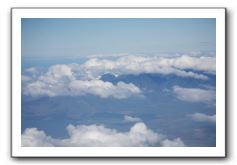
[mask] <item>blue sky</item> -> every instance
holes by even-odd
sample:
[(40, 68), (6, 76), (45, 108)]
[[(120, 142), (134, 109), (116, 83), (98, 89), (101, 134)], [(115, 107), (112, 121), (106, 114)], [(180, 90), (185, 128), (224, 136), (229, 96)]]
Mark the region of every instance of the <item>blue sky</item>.
[(22, 20), (22, 56), (27, 58), (68, 57), (82, 57), (93, 54), (139, 53), (144, 53), (155, 54), (164, 52), (167, 53), (187, 52), (196, 51), (211, 52), (215, 51), (215, 32), (215, 19), (134, 19), (65, 19), (33, 19), (27, 18)]
[(22, 146), (131, 146), (172, 147), (201, 146), (211, 147), (216, 145), (216, 94), (215, 19), (37, 19), (22, 19)]

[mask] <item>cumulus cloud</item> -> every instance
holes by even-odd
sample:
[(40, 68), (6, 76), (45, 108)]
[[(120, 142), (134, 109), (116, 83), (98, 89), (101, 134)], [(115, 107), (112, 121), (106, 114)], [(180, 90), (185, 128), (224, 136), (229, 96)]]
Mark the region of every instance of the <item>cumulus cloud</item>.
[(215, 72), (215, 57), (193, 57), (184, 55), (186, 56), (171, 57), (129, 56), (123, 56), (113, 60), (92, 58), (82, 64), (54, 65), (49, 68), (47, 72), (43, 74), (39, 74), (36, 68), (30, 68), (26, 69), (26, 72), (32, 73), (32, 81), (27, 81), (30, 79), (24, 75), (22, 75), (22, 81), (24, 81), (23, 92), (24, 95), (39, 96), (49, 96), (51, 97), (65, 95), (79, 95), (92, 94), (103, 98), (112, 97), (120, 99), (136, 95), (141, 93), (141, 91), (138, 87), (131, 83), (118, 82), (116, 85), (109, 82), (105, 82), (100, 79), (103, 74), (110, 73), (116, 75), (136, 74), (147, 73), (154, 73), (166, 75), (172, 74), (179, 76), (205, 80), (209, 79), (206, 75), (194, 72), (196, 71)]
[(186, 146), (180, 138), (177, 138), (173, 140), (165, 139), (165, 140), (161, 142), (162, 147), (185, 147)]
[(128, 115), (125, 115), (124, 118), (125, 121), (128, 122), (134, 123), (139, 122), (143, 121), (141, 119), (137, 117), (133, 117)]
[(193, 120), (199, 122), (203, 122), (216, 123), (216, 115), (208, 115), (201, 113), (195, 113), (191, 115), (190, 115)]
[(116, 75), (129, 74), (153, 73), (166, 74), (164, 75), (172, 74), (183, 77), (189, 77), (199, 79), (207, 80), (209, 78), (203, 74), (199, 74), (192, 71), (185, 71), (188, 69), (202, 71), (215, 73), (215, 57), (193, 57), (185, 55), (184, 56), (174, 57), (175, 58), (167, 57), (154, 57), (132, 56), (127, 56), (121, 57), (115, 60), (93, 58), (89, 60), (83, 64), (78, 67), (81, 73), (84, 77), (91, 78), (96, 78), (106, 73), (112, 73)]
[(54, 139), (49, 136), (46, 135), (44, 131), (41, 131), (36, 128), (27, 128), (24, 132), (21, 137), (21, 140), (22, 146), (30, 147), (28, 146), (34, 147), (38, 146), (43, 147), (51, 147), (55, 145), (53, 145)]
[(179, 57), (170, 59), (164, 59), (165, 64), (166, 63), (168, 63), (172, 66), (177, 67), (175, 68), (186, 69), (191, 69), (203, 71), (215, 72), (216, 68), (215, 61), (216, 59), (213, 57), (195, 57), (184, 55)]
[(105, 82), (101, 80), (89, 80), (91, 81), (84, 80), (86, 81), (78, 80), (74, 80), (76, 81), (72, 81), (69, 85), (70, 93), (70, 95), (77, 95), (92, 94), (98, 96), (102, 98), (113, 97), (119, 99), (127, 98), (128, 97), (133, 95), (137, 95), (141, 93), (141, 91), (138, 87), (131, 83), (127, 84), (123, 82), (119, 82), (115, 85), (109, 82)]
[(56, 139), (49, 136), (45, 134), (46, 133), (35, 128), (27, 128), (23, 133), (21, 138), (22, 142), (22, 146), (27, 147), (87, 147), (129, 147), (156, 146), (183, 147), (185, 146), (181, 139), (179, 138), (172, 140), (166, 139), (164, 135), (155, 132), (150, 129), (142, 122), (138, 122), (133, 125), (128, 132), (120, 132), (115, 129), (106, 128), (105, 126), (101, 125), (79, 125), (75, 126), (73, 125), (69, 125), (66, 127), (69, 137), (65, 139)]
[(71, 79), (73, 79), (73, 72), (70, 67), (70, 66), (63, 64), (59, 64), (61, 65), (55, 65), (49, 68), (49, 69), (46, 75), (47, 77), (58, 78), (56, 79), (60, 78), (67, 77)]
[(79, 96), (83, 95), (90, 94), (98, 96), (102, 98), (113, 97), (119, 99), (123, 99), (129, 97), (133, 95), (137, 95), (141, 93), (141, 91), (138, 87), (131, 83), (119, 82), (115, 85), (109, 82), (105, 82), (101, 80), (96, 79), (90, 80), (78, 80), (75, 75), (70, 66), (66, 65), (55, 65), (49, 68), (48, 72), (41, 76), (36, 80), (27, 84), (23, 88), (23, 94), (33, 96), (50, 96), (50, 97), (67, 95), (72, 96)]
[(215, 90), (209, 89), (190, 88), (186, 88), (178, 86), (174, 86), (173, 88), (173, 92), (176, 94), (177, 98), (183, 101), (192, 102), (198, 102), (209, 103), (213, 103), (215, 101), (216, 93), (215, 95)]

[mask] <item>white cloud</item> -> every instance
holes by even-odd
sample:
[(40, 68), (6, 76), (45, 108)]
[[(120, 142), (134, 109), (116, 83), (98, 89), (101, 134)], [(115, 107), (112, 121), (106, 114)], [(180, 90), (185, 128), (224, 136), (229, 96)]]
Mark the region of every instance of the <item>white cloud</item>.
[(215, 61), (216, 59), (213, 57), (193, 57), (185, 55), (172, 59), (164, 59), (166, 62), (173, 66), (177, 68), (184, 69), (191, 69), (203, 71), (215, 72), (216, 68)]
[(215, 101), (216, 93), (215, 95), (215, 90), (206, 89), (192, 88), (185, 88), (177, 86), (174, 86), (173, 89), (173, 91), (176, 95), (178, 99), (189, 102), (198, 102), (209, 103), (213, 103)]
[(124, 118), (125, 121), (128, 122), (134, 123), (139, 122), (143, 121), (141, 119), (137, 117), (133, 117), (128, 115), (125, 115)]
[(205, 122), (216, 123), (216, 115), (208, 115), (201, 113), (195, 113), (191, 115), (190, 115), (193, 120), (199, 122)]
[(36, 96), (49, 96), (51, 97), (61, 95), (66, 95), (68, 92), (67, 84), (74, 80), (75, 80), (75, 78), (72, 71), (70, 67), (66, 65), (53, 65), (55, 66), (51, 66), (45, 74), (38, 77), (37, 77), (35, 81), (30, 82), (23, 87), (23, 94), (27, 95)]
[(44, 131), (41, 131), (36, 128), (27, 128), (24, 132), (21, 137), (22, 146), (31, 147), (39, 146), (44, 147), (51, 147), (55, 145), (53, 145), (54, 139), (49, 136), (46, 135)]
[(50, 77), (56, 79), (60, 79), (66, 77), (70, 79), (73, 79), (74, 78), (72, 70), (70, 67), (70, 66), (63, 64), (59, 64), (61, 65), (54, 65), (50, 67), (46, 75), (48, 79)]
[(121, 99), (129, 97), (133, 95), (137, 95), (141, 93), (141, 91), (138, 87), (131, 83), (127, 84), (123, 82), (119, 82), (115, 85), (109, 82), (105, 82), (101, 80), (89, 80), (91, 81), (84, 80), (86, 81), (79, 80), (75, 80), (70, 83), (68, 87), (69, 87), (70, 91), (70, 95), (77, 95), (92, 94), (98, 96), (102, 98), (113, 97), (119, 99)]
[(63, 96), (65, 95), (74, 96), (90, 94), (98, 96), (102, 98), (113, 97), (119, 99), (123, 99), (134, 95), (138, 95), (142, 92), (138, 87), (131, 83), (119, 82), (115, 85), (109, 82), (105, 82), (101, 80), (96, 79), (90, 80), (77, 80), (74, 73), (69, 65), (55, 65), (49, 68), (48, 72), (41, 76), (35, 81), (31, 82), (27, 84), (23, 87), (23, 94), (27, 95), (36, 96), (48, 96), (52, 97), (57, 96)]
[(83, 77), (92, 79), (97, 78), (106, 73), (111, 73), (116, 75), (129, 74), (154, 73), (165, 74), (165, 75), (170, 74), (174, 74), (178, 76), (185, 77), (191, 77), (193, 78), (206, 80), (209, 78), (203, 74), (199, 74), (192, 71), (186, 71), (183, 69), (190, 69), (195, 70), (215, 73), (215, 57), (193, 57), (185, 55), (186, 56), (181, 56), (172, 58), (168, 57), (158, 57), (128, 56), (124, 56), (114, 60), (103, 59), (93, 58), (89, 60), (85, 63), (77, 67)]
[(180, 138), (177, 138), (173, 140), (165, 139), (165, 140), (161, 142), (162, 147), (185, 147), (186, 146)]
[(107, 128), (102, 125), (76, 125), (78, 126), (70, 125), (67, 126), (67, 131), (70, 137), (66, 139), (56, 139), (49, 136), (35, 128), (27, 128), (22, 135), (22, 146), (27, 147), (41, 147), (45, 146), (52, 147), (52, 146), (59, 147), (87, 147), (91, 146), (98, 147), (104, 147), (108, 146), (112, 147), (123, 147), (130, 146), (128, 147), (151, 146), (181, 146), (181, 147), (185, 146), (180, 138), (174, 140), (174, 141), (166, 139), (164, 135), (157, 133), (149, 129), (144, 123), (140, 122), (133, 125), (128, 132), (120, 132), (114, 129)]
[[(49, 96), (51, 97), (63, 95), (79, 95), (92, 94), (104, 98), (110, 97), (119, 98), (126, 98), (130, 96), (136, 95), (141, 93), (141, 90), (132, 83), (127, 84), (123, 82), (120, 82), (115, 85), (109, 82), (105, 82), (99, 79), (103, 74), (110, 73), (116, 75), (132, 74), (151, 73), (157, 73), (166, 75), (171, 74), (183, 77), (188, 77), (198, 79), (207, 80), (208, 78), (206, 75), (185, 70), (183, 69), (189, 69), (210, 72), (215, 72), (215, 57), (201, 57), (181, 56), (172, 58), (170, 57), (163, 57), (123, 56), (113, 60), (99, 59), (95, 58), (88, 60), (84, 64), (56, 65), (51, 66), (45, 74), (37, 75), (33, 74), (32, 81), (24, 81), (27, 79), (22, 74), (24, 83), (23, 86), (23, 94), (34, 96)], [(36, 68), (29, 68), (25, 71), (32, 73), (37, 72)]]

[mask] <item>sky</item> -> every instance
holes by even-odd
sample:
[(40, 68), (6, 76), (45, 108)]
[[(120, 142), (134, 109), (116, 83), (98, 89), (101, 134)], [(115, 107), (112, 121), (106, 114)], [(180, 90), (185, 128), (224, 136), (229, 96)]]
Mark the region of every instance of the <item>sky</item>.
[(56, 147), (60, 146), (69, 147), (109, 146), (132, 147), (146, 146), (151, 147), (212, 147), (216, 145), (216, 71), (215, 44), (216, 38), (215, 19), (38, 19), (24, 18), (22, 22), (22, 110), (22, 131), (22, 146), (27, 147)]
[(215, 52), (215, 32), (215, 19), (156, 19), (135, 19), (131, 18), (123, 19), (76, 19), (48, 19), (46, 18), (38, 19), (22, 18), (22, 57), (32, 58), (75, 57), (83, 57), (95, 54), (107, 54), (130, 53), (135, 54), (144, 53), (149, 54), (187, 52)]

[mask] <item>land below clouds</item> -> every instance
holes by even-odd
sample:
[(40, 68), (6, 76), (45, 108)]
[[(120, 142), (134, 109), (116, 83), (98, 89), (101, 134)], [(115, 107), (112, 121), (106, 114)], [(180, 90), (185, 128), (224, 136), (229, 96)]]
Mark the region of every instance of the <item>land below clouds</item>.
[(197, 112), (209, 115), (215, 114), (215, 106), (210, 104), (197, 102), (187, 102), (178, 100), (173, 90), (173, 86), (177, 85), (188, 88), (197, 88), (209, 90), (211, 87), (215, 87), (215, 75), (201, 72), (210, 78), (207, 80), (200, 80), (189, 78), (180, 77), (173, 75), (150, 74), (128, 75), (115, 76), (111, 74), (106, 74), (101, 77), (101, 80), (110, 82), (114, 84), (120, 81), (132, 83), (143, 90), (143, 97), (131, 97), (126, 99), (106, 98), (102, 98), (91, 95), (77, 96), (40, 97), (36, 98), (22, 95), (22, 132), (27, 128), (37, 128), (44, 131), (49, 135), (55, 138), (67, 138), (68, 134), (65, 128), (68, 124), (81, 125), (102, 124), (109, 128), (115, 129), (119, 131), (127, 131), (132, 127), (132, 123), (128, 123), (124, 122), (124, 115), (129, 115), (141, 118), (148, 127), (154, 131), (160, 132), (168, 137), (172, 139), (180, 136), (187, 146), (215, 146), (215, 125), (207, 122), (194, 122), (190, 115)]

